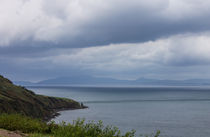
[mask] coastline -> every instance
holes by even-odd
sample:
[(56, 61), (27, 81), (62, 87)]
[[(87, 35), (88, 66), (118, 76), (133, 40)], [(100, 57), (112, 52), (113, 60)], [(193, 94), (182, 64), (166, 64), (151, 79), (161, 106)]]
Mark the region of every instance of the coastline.
[(80, 103), (74, 100), (67, 98), (54, 97), (36, 94), (32, 91), (22, 86), (18, 86), (8, 79), (0, 75), (0, 114), (2, 113), (13, 114), (15, 113), (20, 114), (34, 118), (42, 119), (44, 121), (48, 121), (53, 118), (59, 115), (59, 112), (64, 110), (83, 109), (88, 107), (82, 104), (84, 103)]
[(83, 104), (83, 108), (81, 105), (81, 108), (67, 108), (53, 109), (52, 115), (51, 113), (50, 115), (45, 117), (43, 120), (47, 122), (51, 121), (52, 119), (57, 117), (61, 115), (60, 112), (63, 111), (69, 110), (69, 111), (73, 110), (82, 109), (86, 109), (89, 107), (84, 105)]

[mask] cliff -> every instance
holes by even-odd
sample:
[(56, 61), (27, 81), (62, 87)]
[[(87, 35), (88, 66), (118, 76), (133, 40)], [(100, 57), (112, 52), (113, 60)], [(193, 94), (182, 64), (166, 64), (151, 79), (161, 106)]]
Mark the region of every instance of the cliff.
[(73, 100), (69, 99), (53, 97), (45, 96), (41, 95), (37, 95), (32, 91), (29, 90), (24, 87), (15, 85), (9, 80), (0, 75), (0, 113), (20, 113), (24, 115), (45, 120), (47, 120), (53, 117), (59, 113), (56, 113), (60, 110), (69, 109), (79, 109), (84, 108), (79, 103)]

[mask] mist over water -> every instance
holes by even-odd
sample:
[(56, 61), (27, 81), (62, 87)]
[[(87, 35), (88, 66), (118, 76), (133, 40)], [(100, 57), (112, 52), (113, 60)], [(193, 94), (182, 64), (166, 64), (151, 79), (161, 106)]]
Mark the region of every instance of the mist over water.
[(192, 87), (150, 87), (132, 88), (90, 87), (30, 87), (28, 88), (39, 94), (53, 96), (70, 98), (83, 103), (89, 107), (88, 109), (75, 110), (71, 111), (62, 111), (60, 116), (54, 119), (57, 122), (65, 121), (66, 122), (71, 122), (78, 118), (84, 118), (87, 120), (92, 120), (96, 121), (101, 120), (106, 124), (119, 127), (124, 132), (135, 128), (137, 134), (149, 134), (157, 130), (161, 130), (161, 136), (166, 137), (206, 137), (210, 135), (210, 88)]

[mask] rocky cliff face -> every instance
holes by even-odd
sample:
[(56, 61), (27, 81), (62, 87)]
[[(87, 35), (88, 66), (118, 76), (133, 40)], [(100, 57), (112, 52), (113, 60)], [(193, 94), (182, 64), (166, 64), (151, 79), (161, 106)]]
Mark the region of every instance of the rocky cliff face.
[(29, 90), (21, 86), (17, 86), (12, 83), (11, 81), (7, 79), (2, 76), (0, 76), (0, 113), (19, 113), (36, 118), (40, 118), (46, 120), (47, 120), (57, 114), (57, 111), (67, 109), (78, 109), (83, 108), (79, 103), (73, 100), (69, 99), (52, 97), (37, 95), (32, 91)]

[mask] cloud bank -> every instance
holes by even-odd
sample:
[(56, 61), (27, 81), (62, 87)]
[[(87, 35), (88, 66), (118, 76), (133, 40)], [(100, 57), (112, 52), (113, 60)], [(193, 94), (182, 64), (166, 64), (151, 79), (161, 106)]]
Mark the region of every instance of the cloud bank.
[(0, 3), (0, 46), (35, 46), (46, 45), (60, 47), (83, 47), (105, 45), (112, 43), (132, 43), (143, 42), (181, 33), (206, 31), (210, 29), (210, 21), (209, 17), (210, 11), (209, 7), (210, 1), (190, 0), (145, 0), (141, 1), (137, 0), (126, 1), (118, 0), (96, 0), (34, 0), (1, 0)]
[[(13, 58), (12, 64), (19, 67), (26, 66), (28, 70), (51, 71), (55, 74), (54, 71), (59, 72), (64, 71), (63, 76), (66, 73), (70, 74), (70, 71), (75, 72), (76, 69), (80, 75), (81, 71), (82, 72), (94, 75), (107, 76), (119, 78), (130, 78), (147, 77), (165, 79), (184, 79), (197, 77), (200, 78), (204, 77), (207, 78), (210, 76), (210, 69), (209, 71), (210, 63), (210, 33), (204, 33), (200, 34), (189, 34), (175, 35), (168, 38), (161, 39), (154, 41), (150, 41), (143, 43), (135, 43), (113, 44), (102, 46), (96, 47), (92, 47), (76, 49), (72, 51), (72, 49), (57, 49), (56, 52), (54, 50), (50, 52), (48, 50), (45, 55), (38, 57), (18, 57)], [(203, 71), (206, 72), (204, 76)]]
[(121, 0), (32, 0), (0, 0), (0, 72), (11, 78), (17, 79), (19, 78), (33, 80), (39, 80), (48, 78), (75, 74), (78, 75), (88, 74), (96, 76), (106, 76), (125, 79), (134, 79), (140, 77), (147, 77), (163, 79), (210, 78), (210, 44), (210, 0), (203, 1), (197, 0), (131, 0), (129, 1)]

